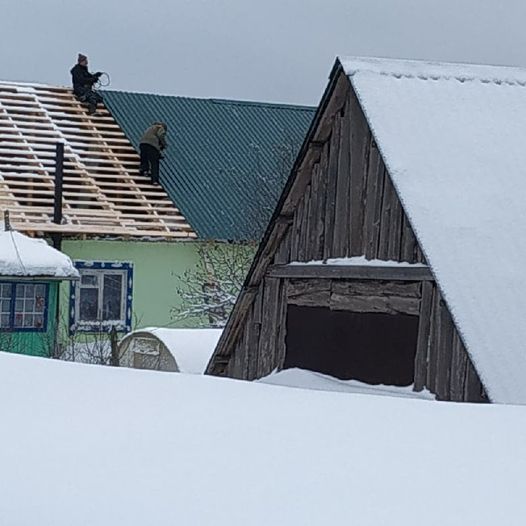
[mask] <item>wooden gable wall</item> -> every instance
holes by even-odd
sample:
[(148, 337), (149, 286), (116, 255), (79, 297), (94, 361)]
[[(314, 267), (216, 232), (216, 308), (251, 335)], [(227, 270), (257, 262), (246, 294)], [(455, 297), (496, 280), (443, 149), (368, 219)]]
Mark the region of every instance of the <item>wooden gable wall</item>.
[(262, 377), (283, 366), (286, 352), (285, 340), (287, 305), (316, 305), (342, 310), (355, 310), (357, 305), (384, 305), (387, 313), (407, 301), (409, 286), (411, 291), (411, 313), (419, 316), (418, 342), (415, 363), (415, 390), (428, 389), (440, 399), (482, 401), (486, 397), (479, 378), (465, 349), (438, 288), (432, 280), (406, 281), (402, 283), (377, 280), (367, 282), (368, 295), (357, 301), (356, 280), (319, 278), (293, 279), (278, 270), (288, 263), (362, 255), (369, 259), (391, 260), (415, 263), (426, 262), (397, 195), (364, 115), (349, 80), (342, 72), (309, 145), (309, 149), (266, 239), (267, 245), (259, 256), (209, 367), (208, 373), (250, 380)]

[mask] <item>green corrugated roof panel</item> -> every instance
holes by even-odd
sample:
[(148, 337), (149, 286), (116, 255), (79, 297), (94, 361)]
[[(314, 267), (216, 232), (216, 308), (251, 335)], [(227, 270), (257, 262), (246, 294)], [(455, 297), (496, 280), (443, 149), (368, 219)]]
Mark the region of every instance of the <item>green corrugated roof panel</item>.
[(250, 102), (193, 98), (113, 91), (107, 91), (104, 95), (106, 105), (136, 149), (143, 131), (154, 121), (161, 120), (168, 123), (168, 147), (161, 165), (161, 183), (200, 238), (239, 241), (259, 238), (268, 221), (311, 122), (315, 109), (310, 107)]

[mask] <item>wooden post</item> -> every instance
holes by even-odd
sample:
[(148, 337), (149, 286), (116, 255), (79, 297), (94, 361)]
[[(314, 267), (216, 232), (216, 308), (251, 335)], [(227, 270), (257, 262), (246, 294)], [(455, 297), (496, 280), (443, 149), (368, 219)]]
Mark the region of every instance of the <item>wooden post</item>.
[(118, 340), (117, 331), (115, 327), (116, 326), (112, 326), (110, 333), (111, 354), (110, 361), (110, 365), (118, 367), (120, 364), (118, 348)]
[[(62, 209), (63, 187), (63, 177), (64, 155), (64, 143), (60, 142), (56, 144), (55, 167), (55, 177), (54, 200), (54, 211), (53, 222), (58, 225), (61, 225), (62, 221)], [(59, 231), (52, 235), (52, 237), (54, 248), (60, 251), (62, 242), (62, 235)]]
[(5, 210), (4, 213), (4, 229), (5, 231), (9, 231), (11, 230), (10, 219), (9, 210)]
[[(60, 225), (62, 221), (62, 208), (63, 186), (64, 145), (63, 141), (56, 144), (55, 165), (55, 177), (54, 200), (54, 215), (53, 220), (55, 224)], [(53, 356), (58, 355), (59, 337), (60, 323), (61, 319), (60, 312), (60, 292), (61, 288), (58, 284), (57, 291), (55, 314), (55, 328), (53, 342)], [(54, 248), (61, 251), (62, 239), (62, 235), (59, 231), (51, 235)]]

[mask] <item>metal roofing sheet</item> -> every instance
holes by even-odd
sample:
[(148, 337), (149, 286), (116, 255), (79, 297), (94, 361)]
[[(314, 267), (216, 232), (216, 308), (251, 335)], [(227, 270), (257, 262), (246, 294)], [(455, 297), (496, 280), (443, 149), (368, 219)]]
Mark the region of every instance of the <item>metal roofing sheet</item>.
[(106, 91), (104, 95), (106, 106), (137, 149), (142, 132), (153, 122), (159, 120), (168, 123), (168, 146), (161, 168), (161, 182), (200, 238), (240, 241), (258, 238), (267, 223), (288, 176), (290, 169), (314, 115), (314, 107), (209, 99), (200, 99), (172, 96), (112, 91)]

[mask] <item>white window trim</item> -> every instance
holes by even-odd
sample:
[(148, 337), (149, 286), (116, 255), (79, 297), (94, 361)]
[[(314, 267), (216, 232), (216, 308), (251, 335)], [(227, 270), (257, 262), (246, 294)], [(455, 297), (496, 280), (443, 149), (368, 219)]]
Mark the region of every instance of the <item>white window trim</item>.
[(98, 320), (102, 320), (103, 300), (103, 283), (104, 275), (121, 275), (123, 287), (121, 292), (120, 311), (120, 320), (95, 321), (79, 321), (80, 312), (81, 280), (74, 284), (70, 296), (70, 331), (93, 332), (106, 331), (114, 327), (120, 332), (127, 332), (131, 330), (132, 301), (133, 285), (133, 264), (129, 262), (101, 261), (92, 261), (76, 260), (75, 264), (81, 275), (97, 275), (98, 279), (98, 306), (99, 310), (97, 314)]
[[(75, 302), (75, 312), (76, 324), (80, 327), (96, 324), (102, 327), (107, 326), (126, 326), (126, 312), (127, 270), (103, 269), (80, 269), (81, 279), (83, 275), (98, 275), (98, 283), (97, 287), (98, 293), (98, 304), (97, 321), (88, 321), (80, 319), (80, 302), (82, 285), (79, 281), (79, 290)], [(104, 275), (118, 275), (122, 276), (122, 286), (120, 302), (120, 315), (119, 319), (113, 320), (106, 320), (102, 321), (103, 307), (104, 279)]]

